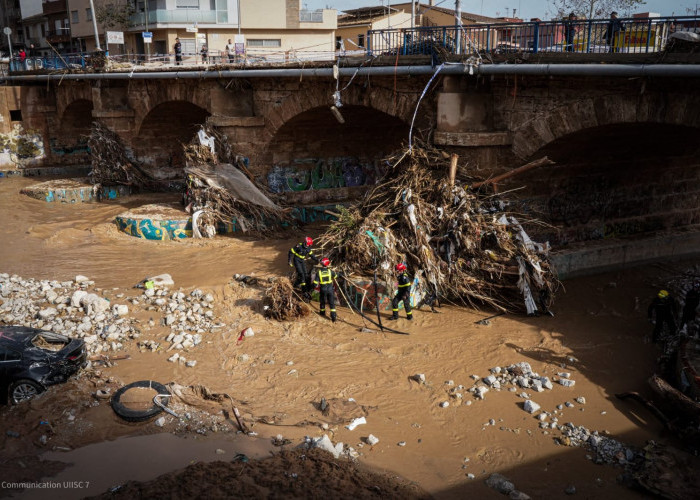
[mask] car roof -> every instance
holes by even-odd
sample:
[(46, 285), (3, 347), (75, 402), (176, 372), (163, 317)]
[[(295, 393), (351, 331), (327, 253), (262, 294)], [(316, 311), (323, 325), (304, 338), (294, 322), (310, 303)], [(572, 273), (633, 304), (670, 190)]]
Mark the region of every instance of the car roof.
[(13, 344), (23, 343), (33, 338), (37, 333), (41, 333), (42, 331), (31, 327), (15, 326), (0, 326), (0, 342), (7, 344), (8, 343), (15, 343)]

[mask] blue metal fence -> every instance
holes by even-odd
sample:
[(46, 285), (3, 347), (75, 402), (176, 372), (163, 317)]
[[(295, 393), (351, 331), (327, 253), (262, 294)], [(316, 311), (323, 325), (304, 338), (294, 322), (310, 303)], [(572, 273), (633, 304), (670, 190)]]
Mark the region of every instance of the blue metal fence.
[(397, 29), (371, 30), (367, 32), (367, 52), (368, 56), (385, 55), (426, 55), (444, 52), (469, 55), (478, 53), (543, 52), (600, 53), (649, 53), (663, 50), (671, 34), (680, 31), (700, 32), (700, 16), (680, 17), (632, 18), (619, 19), (619, 27), (613, 25), (610, 19), (546, 21), (465, 25), (459, 29), (454, 26), (440, 26)]
[(85, 68), (89, 63), (89, 54), (76, 53), (72, 54), (67, 54), (39, 57), (27, 57), (23, 59), (15, 57), (10, 60), (9, 69), (16, 72), (22, 71), (45, 70), (58, 70), (70, 68)]

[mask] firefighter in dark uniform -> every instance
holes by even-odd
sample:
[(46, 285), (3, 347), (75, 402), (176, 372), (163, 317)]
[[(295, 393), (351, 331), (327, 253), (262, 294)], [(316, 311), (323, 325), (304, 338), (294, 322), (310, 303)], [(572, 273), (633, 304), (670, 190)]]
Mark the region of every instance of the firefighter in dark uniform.
[(398, 274), (398, 290), (395, 296), (392, 300), (392, 316), (389, 320), (396, 320), (399, 318), (398, 314), (399, 308), (398, 310), (399, 303), (403, 301), (404, 307), (408, 320), (412, 320), (412, 311), (410, 303), (410, 291), (413, 280), (407, 273), (407, 267), (405, 263), (400, 263), (395, 266), (395, 270)]
[(667, 324), (671, 335), (676, 334), (676, 324), (675, 320), (676, 310), (676, 304), (674, 299), (670, 296), (668, 291), (664, 290), (660, 290), (657, 295), (652, 301), (648, 308), (648, 317), (651, 322), (653, 314), (655, 316), (653, 321), (655, 326), (653, 332), (652, 341), (655, 342), (659, 341), (662, 333), (664, 324)]
[(294, 285), (295, 287), (299, 287), (301, 291), (306, 293), (310, 292), (311, 286), (307, 285), (308, 276), (305, 259), (309, 258), (318, 263), (319, 259), (313, 255), (313, 251), (311, 248), (313, 244), (313, 239), (307, 236), (304, 241), (291, 248), (288, 253), (288, 260), (289, 266), (295, 268), (297, 276)]
[(330, 268), (330, 260), (327, 258), (322, 258), (321, 263), (322, 267), (314, 270), (313, 285), (320, 285), (320, 315), (326, 317), (326, 303), (328, 303), (330, 307), (330, 317), (333, 323), (337, 318), (335, 306), (335, 297), (334, 282), (337, 277), (337, 273)]

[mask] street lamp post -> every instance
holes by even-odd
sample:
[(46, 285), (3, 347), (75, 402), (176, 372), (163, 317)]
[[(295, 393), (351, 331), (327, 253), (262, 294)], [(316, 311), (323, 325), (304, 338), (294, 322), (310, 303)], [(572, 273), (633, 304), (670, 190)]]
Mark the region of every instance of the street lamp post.
[(90, 6), (92, 14), (92, 20), (94, 32), (96, 46), (96, 50), (100, 51), (101, 49), (98, 32), (96, 18), (96, 14), (93, 0), (90, 0)]

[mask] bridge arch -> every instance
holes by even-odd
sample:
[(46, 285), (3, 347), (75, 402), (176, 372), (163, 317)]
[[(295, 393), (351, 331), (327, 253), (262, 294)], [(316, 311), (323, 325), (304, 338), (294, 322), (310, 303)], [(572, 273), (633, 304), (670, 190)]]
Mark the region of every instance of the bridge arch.
[(541, 239), (546, 239), (561, 249), (584, 242), (643, 237), (697, 228), (700, 224), (700, 144), (700, 128), (696, 126), (659, 122), (641, 122), (600, 125), (573, 132), (553, 140), (535, 152), (532, 157), (548, 156), (555, 164), (535, 168), (511, 179), (502, 189), (522, 188), (518, 191), (526, 210), (552, 226), (535, 229)]
[(143, 163), (152, 167), (159, 167), (167, 166), (180, 167), (184, 166), (182, 144), (190, 142), (199, 128), (210, 114), (207, 110), (190, 102), (177, 100), (164, 102), (152, 108), (140, 121), (137, 128), (137, 132), (132, 141), (136, 155)]
[[(419, 94), (415, 92), (395, 92), (391, 89), (379, 86), (366, 89), (359, 85), (352, 85), (341, 92), (341, 100), (344, 106), (340, 108), (341, 114), (346, 107), (364, 107), (393, 117), (407, 124), (411, 122)], [(319, 108), (329, 109), (334, 104), (332, 96), (334, 89), (326, 86), (315, 85), (304, 91), (295, 92), (280, 103), (265, 113), (266, 119), (264, 135), (269, 141), (275, 136), (279, 129), (291, 120), (305, 112)], [(433, 115), (429, 110), (426, 114)]]
[(91, 133), (93, 118), (92, 114), (93, 110), (93, 100), (84, 98), (79, 98), (72, 101), (64, 107), (59, 117), (60, 127), (57, 128), (57, 133), (55, 137), (51, 137), (50, 142), (51, 153), (55, 156), (61, 157), (68, 163), (84, 162), (87, 158), (88, 152), (88, 140)]
[(640, 95), (623, 95), (615, 94), (597, 97), (580, 99), (535, 115), (513, 129), (513, 152), (520, 158), (528, 158), (548, 144), (571, 134), (591, 128), (623, 124), (658, 124), (675, 125), (700, 128), (700, 115), (696, 112), (700, 107), (700, 96), (696, 93), (692, 94), (654, 93), (650, 92)]

